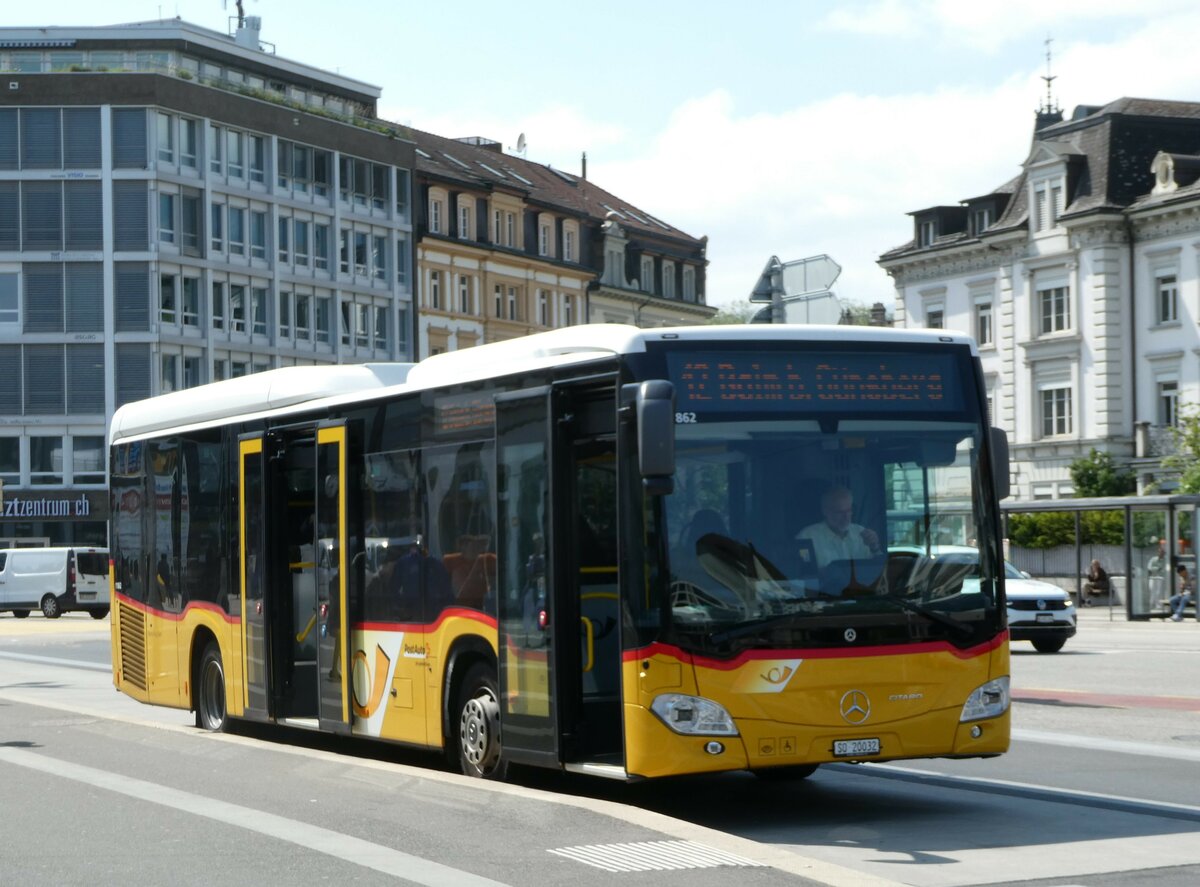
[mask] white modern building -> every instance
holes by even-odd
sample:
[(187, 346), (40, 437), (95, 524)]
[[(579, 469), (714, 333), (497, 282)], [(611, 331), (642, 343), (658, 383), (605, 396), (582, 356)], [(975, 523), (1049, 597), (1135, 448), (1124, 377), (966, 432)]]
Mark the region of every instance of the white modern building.
[(1104, 106), (1078, 106), (1068, 121), (1058, 112), (1039, 112), (1031, 148), (1018, 176), (983, 196), (913, 212), (912, 240), (878, 259), (895, 281), (897, 326), (953, 328), (974, 334), (980, 345), (993, 421), (1010, 433), (1016, 498), (1047, 499), (1073, 495), (1069, 464), (1096, 447), (1136, 470), (1140, 488), (1172, 489), (1173, 480), (1161, 470), (1160, 458), (1171, 447), (1166, 428), (1175, 423), (1181, 403), (1200, 404), (1200, 103), (1123, 98)]

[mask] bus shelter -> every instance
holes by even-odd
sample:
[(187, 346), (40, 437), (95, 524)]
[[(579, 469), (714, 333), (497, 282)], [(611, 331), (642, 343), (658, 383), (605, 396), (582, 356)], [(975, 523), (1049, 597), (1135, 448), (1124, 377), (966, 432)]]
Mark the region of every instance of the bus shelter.
[[(1007, 557), (1015, 566), (1035, 577), (1062, 586), (1080, 600), (1090, 563), (1096, 559), (1110, 576), (1110, 592), (1092, 598), (1093, 605), (1107, 606), (1114, 616), (1122, 610), (1131, 621), (1169, 616), (1167, 601), (1178, 589), (1177, 565), (1184, 564), (1194, 580), (1199, 529), (1196, 518), (1200, 495), (1161, 495), (1002, 502), (1002, 511)], [(1194, 614), (1194, 595), (1187, 614)]]

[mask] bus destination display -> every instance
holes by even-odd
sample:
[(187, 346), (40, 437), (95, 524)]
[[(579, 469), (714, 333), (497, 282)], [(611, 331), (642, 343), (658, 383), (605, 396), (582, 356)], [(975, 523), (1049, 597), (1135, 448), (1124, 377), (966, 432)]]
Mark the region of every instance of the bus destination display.
[(718, 411), (875, 411), (926, 410), (950, 413), (962, 409), (962, 380), (957, 358), (952, 354), (842, 353), (815, 353), (729, 352), (678, 352), (666, 354), (669, 375), (676, 391), (676, 409), (700, 413)]

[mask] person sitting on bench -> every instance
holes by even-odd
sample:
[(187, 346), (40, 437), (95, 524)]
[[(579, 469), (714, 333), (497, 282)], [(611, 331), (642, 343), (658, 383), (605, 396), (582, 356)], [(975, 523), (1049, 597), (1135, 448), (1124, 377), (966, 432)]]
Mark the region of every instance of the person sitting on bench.
[(1083, 606), (1091, 606), (1090, 597), (1109, 593), (1111, 586), (1109, 575), (1097, 559), (1093, 559), (1082, 587), (1079, 604)]

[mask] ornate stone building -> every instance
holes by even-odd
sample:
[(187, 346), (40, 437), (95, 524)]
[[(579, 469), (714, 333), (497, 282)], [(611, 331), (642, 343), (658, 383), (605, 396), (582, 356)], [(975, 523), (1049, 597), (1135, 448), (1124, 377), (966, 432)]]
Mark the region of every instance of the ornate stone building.
[(1068, 465), (1094, 447), (1135, 468), (1142, 487), (1172, 488), (1160, 465), (1180, 404), (1200, 401), (1200, 103), (1123, 98), (1104, 106), (1079, 106), (1067, 121), (1058, 112), (1039, 113), (1030, 151), (1017, 177), (982, 196), (913, 212), (913, 239), (878, 259), (896, 282), (897, 325), (953, 328), (974, 334), (980, 346), (993, 422), (1008, 431), (1012, 445), (1014, 493), (1019, 498), (1057, 498), (1074, 494)]

